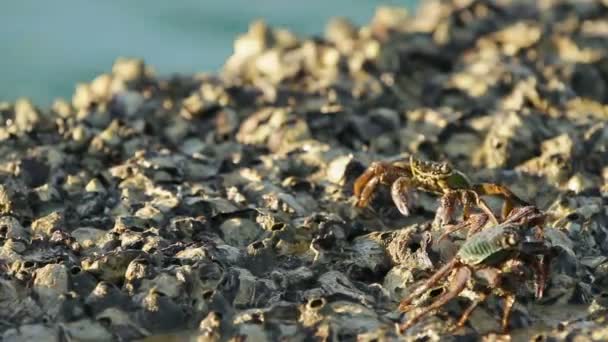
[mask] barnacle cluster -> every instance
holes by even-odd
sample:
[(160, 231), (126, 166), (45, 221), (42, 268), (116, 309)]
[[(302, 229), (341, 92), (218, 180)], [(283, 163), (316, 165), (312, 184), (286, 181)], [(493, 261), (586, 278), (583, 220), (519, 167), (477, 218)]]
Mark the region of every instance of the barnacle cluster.
[(415, 16), (400, 8), (379, 7), (368, 25), (358, 26), (341, 17), (329, 22), (322, 37), (301, 37), (258, 20), (234, 42), (234, 52), (219, 73), (159, 77), (143, 60), (119, 58), (108, 72), (77, 86), (71, 100), (57, 99), (50, 108), (40, 108), (27, 99), (0, 103), (0, 333), (2, 341), (142, 340), (188, 339), (202, 341), (251, 340), (346, 341), (479, 339), (507, 328), (512, 339), (608, 339), (605, 323), (608, 302), (608, 110), (608, 5), (606, 1), (539, 0), (424, 0)]

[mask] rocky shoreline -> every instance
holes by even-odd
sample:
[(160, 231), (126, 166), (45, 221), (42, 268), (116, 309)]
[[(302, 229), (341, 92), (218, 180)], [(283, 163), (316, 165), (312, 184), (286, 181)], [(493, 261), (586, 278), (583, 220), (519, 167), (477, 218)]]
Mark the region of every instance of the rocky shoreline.
[[(370, 24), (358, 28), (343, 17), (329, 21), (322, 37), (301, 37), (258, 21), (234, 42), (234, 52), (219, 74), (181, 75), (161, 79), (140, 59), (119, 58), (110, 71), (76, 87), (72, 100), (57, 99), (50, 108), (39, 108), (26, 99), (0, 104), (0, 334), (2, 341), (44, 340), (53, 341), (133, 340), (260, 341), (510, 340), (606, 340), (608, 336), (608, 106), (608, 3), (604, 1), (463, 1), (424, 1), (415, 16), (400, 8), (379, 7)], [(402, 318), (396, 306), (414, 285), (452, 257), (463, 237), (456, 234), (440, 245), (428, 244), (442, 232), (431, 224), (438, 205), (437, 197), (419, 193), (410, 217), (399, 213), (386, 189), (379, 191), (366, 209), (354, 206), (353, 183), (372, 161), (394, 159), (411, 155), (430, 160), (447, 161), (477, 181), (499, 182), (549, 215), (544, 233), (556, 252), (543, 300), (535, 300), (530, 284), (521, 284), (508, 335), (497, 334), (502, 302), (493, 298), (476, 310), (467, 325), (453, 334), (447, 330), (467, 304), (457, 299), (400, 336), (394, 327)], [(488, 201), (497, 212), (499, 202)]]

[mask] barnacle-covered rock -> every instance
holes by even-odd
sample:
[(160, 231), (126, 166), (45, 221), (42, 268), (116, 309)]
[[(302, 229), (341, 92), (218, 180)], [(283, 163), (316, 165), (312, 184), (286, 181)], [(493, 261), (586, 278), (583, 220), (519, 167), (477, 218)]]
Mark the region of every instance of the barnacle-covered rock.
[(221, 224), (220, 229), (222, 231), (225, 241), (230, 245), (243, 247), (248, 245), (256, 240), (261, 235), (261, 230), (256, 223), (250, 220), (237, 218), (233, 218), (225, 221)]
[(133, 305), (126, 294), (122, 293), (119, 288), (109, 283), (101, 281), (95, 287), (86, 298), (85, 302), (94, 314), (99, 313), (109, 308), (131, 308)]
[(302, 305), (301, 310), (300, 321), (303, 326), (312, 328), (317, 330), (317, 335), (324, 330), (330, 333), (329, 337), (353, 338), (363, 332), (378, 329), (382, 324), (379, 317), (374, 311), (362, 304), (330, 298), (329, 300), (323, 297), (310, 299), (307, 303)]
[(563, 134), (554, 138), (545, 141), (541, 143), (541, 155), (522, 164), (516, 169), (529, 173), (546, 177), (547, 181), (551, 184), (558, 186), (566, 182), (576, 169), (577, 165), (574, 164), (573, 160), (580, 156), (582, 146), (576, 137), (571, 136), (567, 134)]
[(131, 261), (136, 258), (140, 253), (137, 251), (132, 250), (130, 251), (118, 251), (110, 252), (100, 256), (89, 257), (82, 260), (81, 265), (82, 269), (95, 275), (108, 282), (117, 283), (123, 280), (126, 271)]
[(150, 332), (139, 326), (135, 323), (128, 313), (116, 308), (109, 308), (95, 316), (95, 319), (111, 332), (116, 338), (121, 338), (126, 340), (133, 339), (140, 339), (150, 335)]
[(23, 184), (21, 184), (15, 180), (11, 179), (7, 179), (2, 181), (0, 185), (0, 215), (12, 215), (18, 218), (28, 219), (32, 217), (32, 210), (27, 200), (27, 191)]
[(31, 235), (31, 231), (22, 226), (19, 221), (15, 218), (11, 216), (2, 216), (0, 219), (0, 236), (4, 239), (11, 239), (28, 240)]
[(276, 285), (271, 280), (257, 277), (246, 269), (240, 268), (232, 268), (232, 272), (225, 274), (225, 280), (221, 283), (222, 291), (231, 291), (232, 303), (235, 308), (243, 308), (259, 306), (261, 303), (267, 304), (273, 297), (277, 295), (274, 291), (276, 290)]
[(49, 264), (37, 270), (34, 275), (34, 280), (33, 289), (37, 296), (42, 307), (50, 317), (58, 315), (62, 305), (65, 300), (64, 294), (67, 293), (70, 285), (70, 281), (68, 272), (65, 266), (56, 264)]
[(355, 238), (351, 246), (352, 252), (344, 252), (349, 254), (346, 259), (347, 261), (343, 263), (349, 278), (357, 280), (370, 281), (374, 279), (380, 279), (388, 270), (390, 265), (389, 258), (384, 247), (381, 237), (383, 233), (371, 233), (366, 235), (360, 236)]
[(484, 166), (490, 168), (506, 168), (513, 167), (535, 155), (538, 148), (538, 143), (546, 133), (543, 129), (543, 124), (540, 118), (533, 114), (524, 115), (511, 111), (496, 115), (481, 147), (474, 156), (474, 165), (479, 166)]
[(172, 299), (155, 288), (151, 288), (146, 292), (143, 298), (139, 299), (141, 308), (137, 311), (136, 318), (140, 325), (152, 333), (170, 330), (175, 328), (182, 329), (188, 325), (187, 314), (183, 308)]
[(32, 229), (34, 233), (40, 234), (46, 236), (50, 236), (54, 231), (58, 230), (65, 229), (65, 224), (63, 215), (59, 212), (53, 212), (46, 216), (40, 218), (32, 222)]

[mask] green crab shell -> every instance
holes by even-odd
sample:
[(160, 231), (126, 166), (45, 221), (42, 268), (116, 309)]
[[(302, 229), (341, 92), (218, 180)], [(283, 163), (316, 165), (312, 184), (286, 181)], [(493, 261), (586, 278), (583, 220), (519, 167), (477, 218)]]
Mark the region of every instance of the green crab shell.
[(468, 178), (461, 172), (457, 171), (453, 171), (451, 175), (447, 178), (447, 183), (450, 189), (468, 189), (472, 186)]
[(500, 263), (508, 259), (516, 252), (514, 247), (505, 246), (503, 242), (503, 238), (507, 232), (518, 234), (517, 230), (510, 226), (505, 226), (499, 225), (488, 228), (472, 236), (462, 245), (456, 256), (465, 264), (473, 266), (482, 264), (486, 266), (492, 266)]

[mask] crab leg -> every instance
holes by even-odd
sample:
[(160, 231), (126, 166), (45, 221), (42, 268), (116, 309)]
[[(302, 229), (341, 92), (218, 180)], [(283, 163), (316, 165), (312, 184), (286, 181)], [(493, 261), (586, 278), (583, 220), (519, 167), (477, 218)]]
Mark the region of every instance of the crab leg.
[(515, 297), (513, 294), (509, 293), (504, 296), (504, 302), (503, 315), (501, 323), (502, 328), (503, 332), (507, 332), (511, 313), (515, 302)]
[(479, 214), (472, 218), (472, 222), (473, 221), (469, 229), (467, 234), (467, 238), (473, 235), (483, 228), (486, 224), (488, 222), (489, 218), (487, 214)]
[(369, 202), (374, 191), (379, 184), (390, 184), (399, 177), (405, 174), (409, 174), (409, 171), (403, 168), (394, 166), (383, 162), (374, 162), (369, 166), (367, 170), (356, 179), (353, 188), (353, 193), (358, 200), (357, 202), (357, 206), (362, 207), (366, 206)]
[(435, 222), (438, 222), (440, 226), (442, 226), (450, 222), (452, 218), (456, 201), (458, 200), (458, 191), (448, 191), (442, 196), (440, 200), (440, 204), (435, 216)]
[(548, 276), (550, 271), (551, 261), (551, 255), (545, 254), (541, 256), (541, 261), (539, 261), (540, 273), (539, 279), (536, 288), (536, 297), (540, 300), (543, 296), (547, 281)]
[[(521, 221), (522, 226), (523, 225), (542, 226), (546, 219), (546, 215), (540, 212), (536, 207), (532, 206), (516, 207), (511, 211), (505, 221), (513, 222), (517, 222)], [(542, 238), (542, 236), (538, 236), (538, 238)]]
[[(360, 207), (364, 207), (368, 204), (372, 197), (373, 193), (375, 189), (379, 183), (379, 177), (375, 176), (368, 181), (370, 182), (367, 182), (357, 197), (358, 198), (356, 206)], [(355, 189), (356, 193), (358, 189)]]
[(520, 254), (520, 258), (531, 266), (534, 270), (535, 282), (535, 297), (540, 300), (544, 294), (544, 290), (546, 286), (550, 265), (550, 256), (545, 253), (543, 253), (540, 261), (536, 256)]
[[(376, 177), (376, 169), (370, 166), (365, 172), (358, 177), (354, 183), (353, 190), (354, 195), (358, 198), (360, 198), (363, 190), (369, 183), (372, 178)], [(378, 181), (376, 181), (377, 185)]]
[(464, 228), (468, 228), (467, 238), (474, 234), (478, 232), (487, 222), (489, 218), (487, 214), (482, 213), (478, 214), (471, 215), (470, 219), (453, 225), (446, 225), (444, 231), (437, 241), (440, 242), (450, 234), (454, 232), (458, 231)]
[(457, 265), (458, 262), (455, 258), (441, 268), (421, 285), (413, 291), (405, 298), (401, 301), (398, 309), (402, 312), (406, 312), (408, 309), (408, 307), (413, 299), (421, 295), (428, 289), (433, 286), (447, 274)]
[(478, 193), (482, 195), (496, 196), (500, 196), (504, 198), (504, 202), (502, 210), (502, 217), (506, 218), (513, 208), (515, 204), (519, 206), (527, 206), (530, 204), (525, 201), (521, 199), (517, 196), (509, 189), (504, 185), (489, 183), (478, 183), (473, 186), (473, 190)]
[(478, 305), (485, 301), (488, 296), (488, 294), (484, 293), (480, 293), (469, 305), (465, 310), (461, 316), (454, 330), (463, 327), (468, 320), (470, 316), (475, 309)]
[(499, 224), (498, 220), (490, 208), (484, 200), (479, 198), (478, 201), (478, 205), (488, 216), (491, 221), (495, 224)]
[(472, 273), (470, 269), (466, 267), (458, 269), (451, 282), (448, 291), (443, 294), (431, 304), (423, 309), (418, 313), (399, 326), (400, 333), (402, 333), (430, 312), (444, 305), (463, 291)]
[(488, 215), (489, 219), (491, 219), (493, 224), (499, 225), (498, 220), (493, 212), (486, 202), (482, 199), (476, 191), (469, 191), (464, 191), (462, 200), (463, 204), (463, 215), (465, 219), (466, 219), (470, 210), (471, 204), (473, 202)]

